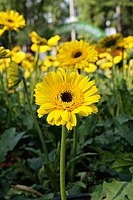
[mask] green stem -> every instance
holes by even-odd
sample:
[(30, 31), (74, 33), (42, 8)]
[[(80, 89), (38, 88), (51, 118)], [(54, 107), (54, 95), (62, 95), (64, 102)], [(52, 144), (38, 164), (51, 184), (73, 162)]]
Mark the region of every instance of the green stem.
[(12, 39), (11, 30), (9, 30), (8, 33), (9, 46), (9, 49), (12, 49)]
[(62, 126), (62, 135), (61, 142), (60, 157), (60, 188), (61, 196), (61, 200), (66, 200), (66, 196), (65, 185), (65, 160), (66, 144), (66, 131), (65, 126)]
[(114, 97), (116, 94), (116, 82), (115, 75), (116, 71), (115, 70), (114, 57), (114, 51), (112, 49), (112, 77), (113, 87)]
[[(72, 158), (73, 160), (76, 156), (77, 152), (77, 134), (76, 127), (74, 127), (73, 132), (73, 139), (72, 154)], [(73, 182), (74, 180), (74, 175), (76, 162), (75, 160), (74, 162), (72, 162), (70, 174), (70, 181)]]
[(48, 153), (46, 145), (44, 139), (43, 134), (38, 123), (38, 121), (37, 121), (35, 116), (34, 115), (30, 101), (27, 88), (26, 81), (24, 77), (22, 78), (23, 80), (23, 82), (26, 95), (27, 99), (27, 101), (31, 115), (33, 119), (35, 126), (40, 138), (42, 145), (42, 146), (44, 153), (46, 163), (49, 163)]
[(122, 78), (124, 81), (124, 49), (122, 49)]
[[(3, 92), (4, 100), (5, 98), (5, 103), (9, 109), (10, 111), (11, 109), (11, 104), (8, 96), (8, 92), (6, 86), (4, 85), (4, 81), (7, 82), (4, 80), (3, 79), (3, 78), (1, 74), (0, 75), (0, 81)], [(3, 77), (5, 75), (3, 72)], [(6, 79), (5, 76), (4, 78)]]
[(37, 78), (38, 71), (38, 67), (39, 55), (39, 48), (38, 46), (38, 50), (35, 55), (34, 69), (34, 71), (31, 78), (32, 78), (31, 91), (31, 100), (30, 98), (31, 103), (32, 103), (34, 91), (34, 88), (36, 84), (38, 76)]
[(114, 60), (114, 51), (112, 48), (112, 76), (113, 90), (113, 94), (114, 100), (115, 100), (117, 105), (115, 106), (118, 106), (114, 108), (114, 116), (118, 115), (119, 111), (118, 98), (117, 92), (116, 79), (116, 70)]

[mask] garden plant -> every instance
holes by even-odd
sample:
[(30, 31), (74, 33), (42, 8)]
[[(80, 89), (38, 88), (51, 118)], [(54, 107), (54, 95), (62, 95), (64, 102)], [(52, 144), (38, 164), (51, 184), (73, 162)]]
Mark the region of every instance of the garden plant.
[(109, 200), (133, 200), (133, 150), (133, 80), (133, 36), (129, 36), (125, 37), (119, 33), (104, 37), (95, 42), (84, 41), (83, 39), (71, 41), (63, 41), (61, 36), (56, 34), (51, 37), (46, 38), (35, 31), (30, 32), (27, 39), (31, 44), (28, 50), (22, 45), (17, 45), (15, 41), (18, 32), (28, 26), (23, 16), (14, 10), (0, 11), (0, 37), (6, 37), (6, 46), (0, 46), (0, 200), (55, 200), (59, 199), (64, 200), (68, 199)]

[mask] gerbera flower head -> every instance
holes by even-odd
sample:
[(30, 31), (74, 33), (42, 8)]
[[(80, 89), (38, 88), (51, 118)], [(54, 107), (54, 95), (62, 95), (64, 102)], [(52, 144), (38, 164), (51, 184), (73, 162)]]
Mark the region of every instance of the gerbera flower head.
[(11, 57), (11, 51), (9, 49), (5, 49), (2, 45), (0, 48), (0, 59), (7, 58)]
[(122, 48), (127, 49), (133, 48), (133, 36), (127, 36), (129, 37), (124, 37), (118, 45), (118, 47)]
[(97, 60), (98, 54), (94, 47), (92, 46), (88, 43), (81, 40), (79, 41), (75, 40), (73, 41), (67, 42), (58, 47), (57, 52), (58, 50), (57, 56), (58, 62), (59, 60), (59, 65), (66, 68), (81, 69), (85, 69), (83, 68), (88, 67), (89, 63), (93, 63)]
[(78, 114), (82, 116), (87, 116), (93, 113), (97, 113), (98, 111), (97, 107), (94, 104), (98, 102), (100, 98), (100, 95), (98, 94), (98, 90), (96, 86), (94, 81), (89, 81), (89, 79), (87, 76), (83, 76), (79, 74), (76, 72), (69, 73), (62, 70), (58, 70), (57, 72), (49, 72), (45, 77), (44, 75), (43, 81), (37, 84), (35, 90), (35, 98), (36, 104), (40, 106), (40, 108), (36, 111), (38, 112), (38, 116), (41, 117), (46, 114), (48, 114), (47, 118), (47, 122), (52, 125), (65, 125), (68, 130), (71, 130), (77, 123), (76, 114)]
[(96, 71), (97, 70), (97, 66), (95, 64), (91, 63), (90, 62), (89, 66), (84, 69), (87, 73), (92, 73)]
[(19, 67), (15, 62), (11, 62), (11, 63), (8, 69), (8, 87), (11, 88), (17, 86), (21, 81), (22, 80), (23, 74), (20, 68)]
[(56, 35), (52, 37), (47, 41), (49, 42), (47, 42), (50, 47), (56, 46), (59, 40), (60, 40), (60, 36), (58, 35)]
[(0, 74), (1, 74), (8, 69), (8, 68), (10, 64), (10, 58), (2, 58), (4, 59), (0, 59)]
[(18, 64), (22, 64), (20, 63), (25, 59), (26, 53), (22, 51), (18, 51), (16, 52), (12, 51), (12, 61), (13, 61)]
[(1, 36), (4, 32), (4, 31), (9, 30), (20, 31), (18, 30), (22, 28), (26, 25), (25, 22), (26, 24), (24, 17), (17, 12), (13, 10), (10, 10), (6, 12), (0, 12), (0, 25), (3, 25), (3, 27), (0, 31)]
[(29, 35), (31, 38), (32, 43), (33, 43), (31, 47), (31, 49), (33, 52), (37, 52), (37, 51), (41, 52), (45, 52), (49, 50), (50, 50), (50, 48), (47, 44), (47, 40), (46, 39), (41, 37), (34, 31), (29, 34)]
[(105, 37), (101, 39), (100, 40), (98, 44), (98, 46), (104, 48), (104, 49), (108, 49), (113, 48), (113, 49), (117, 48), (119, 43), (122, 39), (122, 35), (118, 33), (111, 35)]

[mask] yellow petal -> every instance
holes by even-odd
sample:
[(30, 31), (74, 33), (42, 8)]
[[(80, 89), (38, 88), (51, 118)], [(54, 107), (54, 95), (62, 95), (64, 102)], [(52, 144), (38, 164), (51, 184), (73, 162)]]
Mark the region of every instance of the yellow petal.
[(72, 130), (73, 127), (70, 122), (67, 122), (66, 127), (68, 130)]
[(68, 121), (70, 117), (70, 113), (66, 110), (62, 112), (61, 115), (62, 119), (66, 121)]

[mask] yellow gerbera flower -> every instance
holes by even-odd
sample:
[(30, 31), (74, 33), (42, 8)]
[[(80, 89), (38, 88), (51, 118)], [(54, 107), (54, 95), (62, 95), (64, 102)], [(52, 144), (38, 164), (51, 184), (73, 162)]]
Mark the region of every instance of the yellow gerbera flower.
[(98, 54), (94, 47), (89, 44), (90, 43), (85, 42), (82, 40), (79, 41), (75, 40), (76, 41), (67, 42), (63, 44), (61, 44), (57, 50), (58, 50), (57, 56), (58, 62), (59, 60), (59, 65), (63, 67), (77, 69), (85, 69), (83, 68), (88, 67), (89, 63), (93, 63), (97, 60)]
[(59, 40), (60, 40), (60, 36), (58, 35), (56, 35), (52, 37), (47, 41), (47, 44), (51, 47), (56, 46)]
[(2, 45), (0, 48), (0, 59), (7, 58), (11, 57), (11, 51), (9, 49), (5, 49)]
[(8, 68), (10, 64), (10, 58), (2, 58), (4, 59), (0, 59), (0, 72), (1, 74), (8, 69)]
[(127, 49), (132, 48), (133, 48), (133, 36), (127, 36), (129, 37), (124, 37), (119, 44), (118, 47)]
[(3, 25), (3, 27), (0, 31), (1, 36), (4, 32), (4, 31), (9, 30), (19, 31), (19, 29), (24, 27), (26, 24), (25, 25), (25, 20), (22, 15), (21, 15), (17, 12), (13, 10), (10, 10), (6, 12), (0, 12), (0, 25)]
[(59, 66), (59, 62), (57, 60), (56, 56), (46, 56), (44, 63), (45, 64), (41, 66), (41, 68), (43, 72), (47, 71), (49, 67), (55, 67)]
[(10, 67), (8, 69), (8, 87), (11, 88), (17, 85), (21, 82), (23, 75), (22, 71), (21, 70), (18, 65), (14, 62), (11, 62)]
[(33, 71), (34, 69), (34, 65), (35, 59), (33, 55), (31, 54), (27, 54), (29, 53), (25, 54), (25, 58), (26, 59), (22, 60), (21, 66), (25, 69), (29, 69), (27, 70)]
[(22, 64), (20, 63), (25, 59), (26, 53), (21, 51), (17, 51), (19, 52), (13, 52), (12, 55), (12, 61), (13, 61), (18, 64)]
[(40, 45), (42, 44), (45, 45), (47, 44), (47, 40), (46, 39), (41, 37), (34, 31), (32, 31), (29, 35), (31, 38), (32, 43)]
[(96, 71), (97, 70), (97, 66), (95, 64), (91, 63), (90, 62), (89, 66), (84, 69), (87, 73), (92, 73)]
[(100, 40), (98, 44), (98, 46), (104, 48), (104, 49), (108, 49), (113, 48), (113, 49), (117, 48), (119, 43), (122, 39), (122, 35), (118, 33), (116, 34), (110, 35), (105, 37), (101, 39)]
[(31, 38), (31, 40), (33, 43), (31, 47), (31, 49), (33, 52), (37, 52), (37, 51), (41, 52), (45, 52), (50, 50), (51, 48), (51, 47), (55, 46), (60, 38), (58, 35), (57, 35), (53, 37), (52, 37), (48, 40), (39, 36), (35, 31), (31, 32), (29, 35)]
[(89, 79), (87, 76), (85, 77), (81, 75), (76, 72), (68, 73), (67, 71), (66, 74), (63, 70), (59, 70), (56, 72), (50, 72), (45, 76), (44, 77), (42, 82), (37, 84), (35, 90), (35, 94), (36, 104), (40, 106), (40, 107), (37, 112), (38, 112), (38, 116), (41, 117), (46, 114), (48, 114), (47, 119), (48, 123), (52, 125), (66, 125), (67, 130), (71, 130), (77, 123), (76, 114), (78, 114), (82, 116), (87, 116), (91, 114), (92, 113), (97, 113), (98, 111), (97, 107), (93, 104), (99, 101), (100, 97), (99, 93), (98, 95), (98, 90), (95, 84), (95, 81), (89, 81)]

